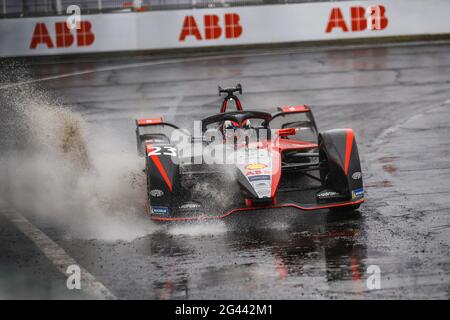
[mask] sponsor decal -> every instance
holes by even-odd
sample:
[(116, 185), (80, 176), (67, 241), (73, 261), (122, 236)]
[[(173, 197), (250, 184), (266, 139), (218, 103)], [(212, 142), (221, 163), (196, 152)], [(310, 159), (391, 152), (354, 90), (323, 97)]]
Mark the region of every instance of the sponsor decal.
[(388, 19), (385, 14), (387, 9), (382, 5), (374, 5), (366, 8), (365, 7), (357, 6), (350, 7), (350, 24), (347, 23), (340, 8), (332, 8), (326, 29), (326, 33), (330, 33), (334, 31), (334, 29), (338, 29), (344, 32), (360, 32), (368, 29), (373, 31), (385, 29), (388, 25)]
[(317, 198), (322, 199), (328, 199), (335, 198), (341, 196), (339, 193), (334, 191), (329, 190), (327, 191), (323, 191), (317, 194)]
[(196, 209), (201, 208), (201, 205), (197, 203), (193, 202), (189, 202), (184, 204), (179, 207), (181, 209)]
[(364, 190), (363, 188), (359, 188), (352, 191), (352, 199), (359, 197), (362, 197), (364, 194)]
[(270, 175), (255, 175), (257, 176), (252, 176), (248, 177), (248, 179), (250, 182), (266, 180), (270, 180)]
[(191, 15), (185, 17), (183, 23), (179, 39), (180, 42), (187, 40), (185, 39), (208, 40), (218, 39), (222, 37), (229, 39), (239, 38), (242, 34), (243, 28), (240, 22), (240, 16), (236, 13), (228, 13), (223, 15), (223, 23), (219, 15), (203, 15), (203, 27), (204, 25), (203, 36), (201, 33), (196, 18)]
[(168, 215), (169, 213), (169, 209), (168, 207), (153, 206), (151, 207), (151, 211), (153, 214), (162, 215)]
[(271, 192), (270, 184), (263, 183), (259, 183), (255, 185), (254, 184), (254, 189), (257, 194), (259, 198), (266, 197), (270, 197), (270, 190)]
[(361, 179), (361, 172), (357, 171), (359, 172), (355, 172), (352, 174), (352, 178), (353, 180), (357, 180)]
[(30, 49), (35, 49), (39, 46), (43, 46), (47, 48), (65, 48), (73, 46), (76, 41), (76, 46), (81, 47), (91, 46), (95, 40), (95, 36), (92, 30), (92, 25), (90, 21), (79, 21), (79, 28), (74, 32), (68, 27), (66, 22), (55, 22), (55, 33), (56, 35), (54, 39), (51, 38), (46, 24), (42, 22), (37, 23), (35, 26), (30, 45)]
[(248, 171), (244, 174), (247, 176), (262, 175), (266, 175), (270, 174), (270, 171), (268, 170), (255, 170), (253, 171)]
[(250, 170), (258, 170), (263, 169), (267, 167), (267, 165), (259, 163), (255, 163), (251, 164), (248, 164), (245, 168), (245, 169)]
[(164, 193), (163, 191), (158, 189), (155, 189), (150, 191), (150, 195), (153, 197), (161, 197), (165, 194)]

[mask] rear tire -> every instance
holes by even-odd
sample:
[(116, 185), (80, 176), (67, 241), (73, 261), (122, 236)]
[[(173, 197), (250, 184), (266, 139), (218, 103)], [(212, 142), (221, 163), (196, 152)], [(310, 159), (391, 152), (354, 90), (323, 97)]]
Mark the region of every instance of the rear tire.
[(319, 160), (320, 170), (319, 170), (321, 182), (322, 182), (322, 186), (325, 188), (329, 187), (327, 180), (329, 172), (328, 159), (327, 155), (325, 151), (322, 147), (320, 147), (319, 152)]
[[(345, 154), (346, 150), (337, 149), (336, 142), (332, 140), (333, 136), (328, 132), (324, 132), (319, 138), (319, 160), (322, 184), (324, 188), (332, 189), (334, 191), (342, 195), (348, 196), (348, 199), (351, 199), (351, 194), (352, 186), (350, 184), (351, 180), (344, 171), (344, 164), (340, 162), (344, 162), (340, 159)], [(335, 140), (339, 141), (344, 138), (342, 130), (337, 129)], [(357, 152), (356, 144), (352, 152)], [(328, 138), (328, 145), (326, 142)]]

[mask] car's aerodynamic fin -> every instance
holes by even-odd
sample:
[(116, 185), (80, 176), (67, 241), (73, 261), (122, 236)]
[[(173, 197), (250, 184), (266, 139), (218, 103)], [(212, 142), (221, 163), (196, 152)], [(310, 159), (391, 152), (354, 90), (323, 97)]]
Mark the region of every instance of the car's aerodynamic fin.
[(136, 121), (136, 125), (140, 127), (154, 125), (158, 125), (163, 123), (163, 118), (161, 117), (157, 117), (159, 118), (147, 118), (137, 119)]
[(287, 106), (279, 107), (278, 110), (284, 113), (297, 113), (306, 112), (310, 112), (310, 108), (308, 106), (304, 105), (299, 105), (297, 106)]

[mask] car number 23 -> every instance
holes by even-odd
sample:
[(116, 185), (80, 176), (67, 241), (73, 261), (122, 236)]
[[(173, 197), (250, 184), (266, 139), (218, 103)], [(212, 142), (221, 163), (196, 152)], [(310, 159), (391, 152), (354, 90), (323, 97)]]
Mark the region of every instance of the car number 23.
[(176, 157), (177, 155), (177, 149), (173, 147), (169, 146), (164, 146), (160, 147), (156, 146), (151, 146), (153, 147), (148, 148), (148, 156), (152, 156), (157, 155), (155, 156), (164, 155), (172, 156)]

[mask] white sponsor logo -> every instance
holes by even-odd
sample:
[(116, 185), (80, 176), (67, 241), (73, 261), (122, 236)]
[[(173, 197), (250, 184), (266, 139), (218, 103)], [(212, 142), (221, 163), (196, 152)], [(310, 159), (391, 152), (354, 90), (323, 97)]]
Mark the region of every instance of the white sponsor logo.
[(199, 204), (195, 203), (187, 203), (182, 205), (181, 204), (180, 209), (195, 209), (201, 207)]
[(329, 191), (325, 192), (323, 192), (318, 194), (319, 197), (333, 197), (339, 195), (337, 192)]
[(357, 171), (359, 172), (356, 172), (352, 174), (352, 179), (357, 180), (359, 180), (361, 177), (361, 172)]
[(160, 197), (164, 195), (164, 192), (163, 191), (158, 189), (155, 189), (150, 191), (150, 195), (153, 197)]
[(160, 207), (154, 206), (151, 208), (151, 212), (154, 214), (158, 214), (167, 215), (169, 214), (169, 208), (167, 207)]

